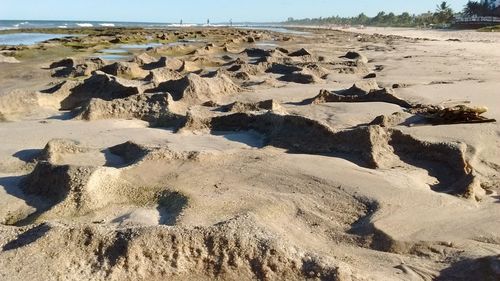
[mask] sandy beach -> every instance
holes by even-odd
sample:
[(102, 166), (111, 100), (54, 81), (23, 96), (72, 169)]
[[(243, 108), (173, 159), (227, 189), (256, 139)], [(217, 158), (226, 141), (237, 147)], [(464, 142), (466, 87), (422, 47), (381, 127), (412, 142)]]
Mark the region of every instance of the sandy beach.
[(89, 28), (89, 35), (58, 38), (29, 46), (0, 46), (0, 280), (413, 280), (500, 280), (500, 124), (500, 34), (468, 31), (437, 31), (393, 28), (307, 29), (305, 33), (286, 33), (262, 30), (222, 28), (141, 29)]

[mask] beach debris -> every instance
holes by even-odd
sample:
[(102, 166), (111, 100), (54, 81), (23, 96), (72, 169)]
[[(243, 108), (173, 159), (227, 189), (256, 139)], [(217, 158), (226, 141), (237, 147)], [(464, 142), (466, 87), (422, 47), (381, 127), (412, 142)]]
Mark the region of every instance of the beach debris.
[(364, 80), (354, 84), (351, 88), (345, 90), (335, 91), (321, 90), (318, 96), (311, 99), (307, 99), (302, 102), (304, 104), (317, 104), (329, 102), (383, 102), (395, 104), (405, 108), (411, 108), (411, 104), (408, 102), (396, 96), (394, 90), (389, 88), (380, 88), (375, 80)]
[(488, 111), (488, 108), (483, 106), (474, 107), (462, 104), (452, 106), (448, 107), (445, 107), (441, 105), (421, 105), (411, 109), (409, 112), (425, 118), (435, 125), (449, 124), (470, 123), (487, 123), (496, 122), (496, 120), (494, 119), (487, 118), (481, 115)]

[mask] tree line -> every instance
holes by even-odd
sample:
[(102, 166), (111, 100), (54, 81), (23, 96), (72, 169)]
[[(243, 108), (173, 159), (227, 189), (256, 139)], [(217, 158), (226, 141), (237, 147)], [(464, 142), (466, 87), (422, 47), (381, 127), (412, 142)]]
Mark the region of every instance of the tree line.
[(447, 2), (443, 2), (436, 7), (435, 11), (416, 15), (405, 12), (399, 15), (392, 13), (379, 12), (376, 16), (370, 17), (363, 13), (353, 17), (342, 17), (338, 16), (300, 19), (289, 18), (285, 23), (289, 24), (308, 25), (346, 25), (385, 26), (399, 27), (444, 26), (450, 25), (455, 17), (468, 16), (500, 16), (500, 8), (496, 7), (495, 0), (484, 0), (480, 1), (469, 1), (461, 12), (458, 13), (454, 12)]
[(480, 16), (478, 17), (487, 16), (493, 16), (500, 17), (500, 8), (496, 3), (498, 2), (495, 0), (484, 0), (482, 1), (470, 1), (466, 4), (464, 9), (462, 13), (465, 16), (473, 17), (474, 16)]

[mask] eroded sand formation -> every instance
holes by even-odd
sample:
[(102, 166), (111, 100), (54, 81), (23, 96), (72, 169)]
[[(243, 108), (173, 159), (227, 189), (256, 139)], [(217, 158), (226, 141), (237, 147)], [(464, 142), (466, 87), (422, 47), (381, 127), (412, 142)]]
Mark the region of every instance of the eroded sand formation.
[[(500, 246), (498, 227), (499, 157), (497, 124), (456, 124), (493, 122), (499, 112), (494, 110), (491, 117), (484, 107), (439, 104), (435, 98), (419, 99), (420, 88), (398, 76), (404, 64), (399, 61), (399, 52), (417, 52), (423, 59), (429, 51), (438, 52), (442, 46), (431, 49), (420, 40), (402, 37), (316, 30), (306, 35), (284, 35), (276, 32), (226, 29), (176, 30), (172, 31), (106, 29), (104, 33), (71, 39), (65, 38), (11, 51), (17, 55), (60, 44), (78, 45), (79, 52), (63, 58), (39, 61), (32, 75), (40, 77), (35, 84), (0, 96), (0, 132), (18, 134), (22, 140), (6, 141), (0, 155), (0, 204), (0, 277), (8, 280), (47, 279), (88, 280), (204, 280), (211, 279), (278, 280), (492, 280), (498, 277)], [(112, 62), (80, 54), (103, 45), (140, 41), (153, 37), (166, 44), (136, 53), (131, 60)], [(426, 87), (441, 87), (453, 85), (426, 81), (417, 81)], [(482, 140), (459, 133), (468, 128)], [(431, 124), (454, 124), (442, 129)]]

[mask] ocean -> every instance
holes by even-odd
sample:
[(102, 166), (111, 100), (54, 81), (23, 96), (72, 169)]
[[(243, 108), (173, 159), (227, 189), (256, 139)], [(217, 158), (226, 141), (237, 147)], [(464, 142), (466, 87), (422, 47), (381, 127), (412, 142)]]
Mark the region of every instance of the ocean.
[[(27, 20), (0, 20), (0, 30), (13, 29), (38, 28), (68, 28), (91, 27), (131, 27), (154, 28), (158, 28), (171, 26), (174, 24), (168, 23), (156, 23), (134, 22), (114, 22), (98, 21), (100, 22), (92, 21), (55, 21)], [(189, 24), (186, 24), (187, 27)]]
[[(208, 25), (207, 24), (189, 23), (165, 23), (143, 22), (123, 22), (101, 21), (53, 21), (31, 20), (0, 20), (0, 30), (13, 29), (47, 28), (73, 28), (96, 27), (130, 27), (153, 28), (180, 27), (218, 27), (229, 26), (229, 23), (216, 23)], [(282, 25), (278, 23), (235, 23), (231, 26), (238, 27), (254, 27), (258, 28), (273, 27), (281, 27)]]
[[(15, 30), (26, 29), (49, 28), (59, 28), (64, 29), (68, 28), (103, 27), (124, 27), (157, 28), (172, 28), (195, 27), (225, 27), (230, 24), (224, 23), (214, 24), (208, 25), (204, 24), (182, 23), (161, 23), (139, 22), (119, 22), (97, 21), (60, 21), (22, 20), (0, 20), (0, 30)], [(31, 45), (51, 39), (66, 37), (71, 35), (63, 34), (31, 33), (24, 33), (20, 31), (19, 33), (10, 32), (7, 34), (0, 34), (0, 45)], [(285, 28), (280, 24), (274, 23), (235, 23), (231, 26), (238, 28), (264, 29), (281, 33), (302, 34), (306, 34), (307, 32), (296, 31)]]

